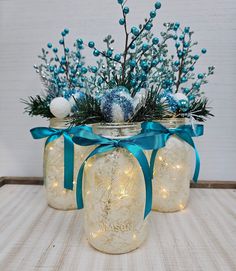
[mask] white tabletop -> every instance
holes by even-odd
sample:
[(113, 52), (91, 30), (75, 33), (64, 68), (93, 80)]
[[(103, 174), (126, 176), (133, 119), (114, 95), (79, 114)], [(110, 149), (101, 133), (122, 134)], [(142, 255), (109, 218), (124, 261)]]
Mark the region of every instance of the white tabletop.
[(0, 190), (0, 271), (7, 271), (57, 271), (61, 270), (70, 271), (173, 271), (193, 271), (197, 270), (210, 271), (236, 271), (236, 191), (224, 189), (192, 189), (188, 208), (182, 212), (167, 214), (152, 212), (150, 219), (150, 230), (148, 239), (140, 248), (130, 253), (122, 255), (109, 255), (98, 252), (89, 245), (84, 235), (82, 211), (58, 211), (48, 207), (44, 197), (43, 187), (27, 185), (5, 185)]

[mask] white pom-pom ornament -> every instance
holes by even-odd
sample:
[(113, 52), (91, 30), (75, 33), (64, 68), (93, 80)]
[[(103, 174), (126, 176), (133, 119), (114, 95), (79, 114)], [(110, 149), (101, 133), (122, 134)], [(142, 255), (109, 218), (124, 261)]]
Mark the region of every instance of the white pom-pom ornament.
[(62, 118), (60, 119), (67, 117), (69, 115), (71, 111), (71, 107), (69, 101), (62, 97), (57, 97), (52, 100), (50, 104), (50, 110), (53, 115), (57, 118)]
[(175, 99), (178, 103), (181, 99), (182, 100), (188, 101), (188, 99), (186, 95), (182, 93), (177, 93), (173, 95), (174, 101)]

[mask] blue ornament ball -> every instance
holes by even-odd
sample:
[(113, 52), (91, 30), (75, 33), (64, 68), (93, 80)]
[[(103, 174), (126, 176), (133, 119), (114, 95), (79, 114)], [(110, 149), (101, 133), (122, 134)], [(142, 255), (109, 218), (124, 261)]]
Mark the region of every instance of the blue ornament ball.
[(134, 109), (133, 100), (129, 93), (128, 89), (124, 87), (121, 86), (114, 89), (110, 90), (108, 90), (101, 98), (101, 110), (103, 114), (106, 121), (109, 122), (120, 123), (128, 121), (133, 114), (134, 113)]
[(84, 92), (83, 92), (79, 90), (74, 89), (70, 89), (68, 90), (64, 90), (63, 93), (64, 98), (69, 101), (71, 107), (71, 111), (72, 113), (76, 111), (76, 104), (75, 99), (80, 100), (78, 99), (83, 99), (85, 96)]
[(176, 111), (178, 107), (178, 103), (174, 97), (172, 93), (170, 93), (167, 91), (164, 95), (163, 99), (162, 97), (163, 101), (165, 101), (166, 102), (168, 106), (170, 111), (173, 112), (175, 112)]
[(179, 100), (178, 102), (178, 106), (181, 111), (183, 112), (187, 112), (189, 108), (189, 102), (188, 101), (183, 99), (184, 100)]

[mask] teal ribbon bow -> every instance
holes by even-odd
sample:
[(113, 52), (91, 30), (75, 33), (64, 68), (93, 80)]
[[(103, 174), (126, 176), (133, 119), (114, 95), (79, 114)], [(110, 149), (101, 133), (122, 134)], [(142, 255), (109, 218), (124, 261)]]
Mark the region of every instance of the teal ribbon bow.
[[(192, 125), (182, 125), (176, 128), (173, 128), (169, 129), (157, 122), (146, 122), (142, 124), (142, 131), (145, 132), (154, 132), (158, 134), (158, 135), (161, 134), (165, 136), (165, 142), (167, 142), (170, 137), (170, 136), (175, 135), (177, 136), (184, 141), (194, 148), (196, 160), (195, 170), (194, 175), (192, 180), (197, 183), (200, 170), (200, 158), (192, 137), (198, 137), (203, 135), (204, 131), (204, 126), (199, 124), (195, 125), (193, 130)], [(157, 149), (152, 152), (152, 154), (150, 162), (150, 167), (152, 171), (153, 172), (155, 160), (158, 150)]]
[(130, 152), (137, 160), (142, 170), (144, 177), (145, 182), (146, 198), (144, 216), (145, 219), (151, 210), (152, 204), (152, 176), (148, 162), (143, 150), (148, 150), (159, 149), (165, 145), (165, 141), (163, 135), (158, 135), (152, 132), (148, 133), (142, 133), (135, 136), (123, 139), (116, 139), (106, 138), (90, 132), (85, 129), (81, 129), (78, 133), (73, 139), (74, 143), (82, 146), (86, 146), (99, 145), (90, 153), (81, 166), (78, 174), (77, 183), (77, 189), (76, 193), (77, 197), (77, 207), (82, 210), (83, 206), (82, 187), (83, 175), (85, 164), (88, 159), (98, 154), (106, 153), (106, 152), (114, 150), (116, 148), (123, 148)]
[[(47, 138), (45, 145), (46, 148), (47, 144), (61, 137), (62, 135), (64, 138), (64, 188), (66, 189), (73, 190), (73, 186), (74, 166), (74, 144), (72, 140), (71, 135), (75, 135), (80, 131), (81, 127), (82, 126), (76, 126), (78, 127), (73, 127), (65, 129), (59, 129), (44, 127), (40, 127), (34, 128), (30, 130), (31, 134), (34, 139), (38, 139)], [(83, 129), (90, 130), (92, 129), (88, 127), (87, 127)]]

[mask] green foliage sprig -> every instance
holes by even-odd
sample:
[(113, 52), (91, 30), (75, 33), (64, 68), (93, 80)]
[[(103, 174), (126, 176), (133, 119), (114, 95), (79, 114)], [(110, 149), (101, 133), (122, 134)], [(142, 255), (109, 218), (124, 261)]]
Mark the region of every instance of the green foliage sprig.
[(21, 102), (25, 104), (25, 109), (24, 107), (25, 112), (31, 116), (41, 116), (41, 117), (49, 119), (54, 117), (49, 108), (49, 103), (48, 99), (42, 96), (38, 95), (36, 95), (36, 97), (29, 96), (27, 100), (23, 99), (21, 99)]

